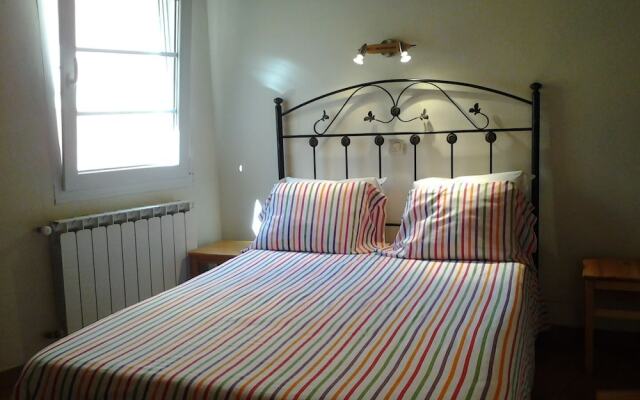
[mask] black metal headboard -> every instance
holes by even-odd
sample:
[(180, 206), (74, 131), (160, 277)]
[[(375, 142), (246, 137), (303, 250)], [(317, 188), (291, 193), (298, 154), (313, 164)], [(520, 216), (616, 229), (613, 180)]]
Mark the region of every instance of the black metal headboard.
[[(352, 137), (373, 137), (378, 150), (378, 175), (382, 178), (382, 162), (381, 151), (385, 136), (410, 136), (409, 142), (413, 147), (413, 179), (417, 180), (417, 145), (421, 142), (420, 135), (433, 135), (444, 134), (450, 147), (450, 176), (454, 178), (454, 149), (458, 134), (477, 133), (485, 133), (485, 139), (489, 146), (489, 172), (493, 173), (493, 146), (499, 132), (523, 132), (531, 134), (531, 201), (535, 208), (536, 218), (539, 214), (539, 169), (540, 147), (540, 91), (542, 85), (536, 82), (531, 84), (532, 96), (530, 100), (502, 91), (474, 84), (453, 81), (430, 79), (388, 79), (357, 84), (324, 94), (283, 111), (283, 98), (275, 98), (278, 170), (279, 179), (285, 178), (284, 140), (306, 138), (312, 150), (314, 180), (317, 176), (316, 149), (319, 138), (340, 138), (345, 157), (345, 177), (349, 176), (348, 150)], [(396, 120), (402, 122), (410, 122), (416, 120), (427, 120), (429, 117), (425, 109), (418, 115), (408, 118), (403, 118), (399, 102), (408, 89), (418, 85), (425, 85), (435, 89), (443, 95), (446, 100), (453, 105), (455, 110), (464, 116), (472, 128), (431, 131), (363, 132), (343, 134), (326, 133), (338, 118), (351, 99), (363, 88), (376, 88), (391, 101), (390, 117), (379, 119), (369, 110), (363, 121), (370, 123), (376, 122), (386, 124)], [(525, 127), (491, 128), (488, 116), (484, 113), (477, 102), (466, 112), (440, 85), (454, 86), (474, 89), (530, 105), (531, 109), (531, 126)], [(348, 91), (352, 91), (333, 117), (329, 116), (324, 109), (321, 116), (313, 125), (313, 133), (305, 134), (285, 134), (283, 125), (284, 119), (290, 114), (320, 100)], [(395, 98), (383, 84), (408, 83)], [(538, 236), (538, 223), (536, 223), (535, 232)], [(538, 265), (536, 252), (535, 264)], [(482, 123), (478, 123), (478, 118)]]

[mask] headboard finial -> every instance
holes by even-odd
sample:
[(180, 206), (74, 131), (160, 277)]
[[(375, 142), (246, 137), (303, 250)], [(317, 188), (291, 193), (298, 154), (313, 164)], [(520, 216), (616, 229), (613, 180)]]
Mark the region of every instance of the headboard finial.
[(278, 105), (283, 103), (283, 99), (278, 97), (274, 99), (274, 103), (277, 104), (278, 104)]
[(542, 84), (538, 82), (535, 82), (531, 84), (530, 87), (532, 90), (537, 91), (541, 89), (542, 88)]

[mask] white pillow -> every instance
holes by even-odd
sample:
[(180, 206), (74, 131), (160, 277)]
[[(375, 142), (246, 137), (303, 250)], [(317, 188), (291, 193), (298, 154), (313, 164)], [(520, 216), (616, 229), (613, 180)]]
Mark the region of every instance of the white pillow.
[(375, 186), (381, 191), (383, 191), (382, 186), (386, 181), (388, 177), (378, 178), (373, 177), (357, 178), (352, 178), (340, 180), (326, 180), (308, 179), (302, 178), (286, 177), (283, 181), (288, 183), (297, 182), (305, 182), (309, 181), (314, 182), (339, 182), (358, 181), (362, 181), (367, 182)]
[(502, 181), (508, 181), (513, 182), (520, 191), (529, 199), (531, 177), (522, 171), (511, 171), (507, 172), (479, 175), (462, 176), (451, 179), (449, 178), (442, 178), (434, 177), (421, 179), (413, 183), (413, 188), (422, 188), (436, 186), (440, 186), (456, 182), (457, 183), (463, 182), (468, 183), (484, 183)]

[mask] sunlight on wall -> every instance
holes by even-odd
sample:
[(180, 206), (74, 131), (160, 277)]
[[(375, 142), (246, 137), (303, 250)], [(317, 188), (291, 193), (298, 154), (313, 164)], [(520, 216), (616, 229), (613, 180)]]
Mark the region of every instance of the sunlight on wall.
[(37, 4), (43, 44), (42, 49), (42, 53), (47, 75), (46, 80), (50, 92), (49, 100), (53, 102), (53, 111), (55, 114), (57, 131), (56, 132), (59, 162), (62, 162), (62, 139), (61, 116), (61, 100), (60, 95), (61, 91), (60, 72), (60, 55), (58, 14), (57, 1), (49, 0), (39, 0)]
[(253, 73), (256, 79), (261, 82), (266, 87), (277, 93), (284, 93), (290, 86), (291, 88), (292, 76), (298, 75), (298, 69), (294, 64), (287, 60), (283, 59), (274, 58), (262, 63), (261, 67), (257, 68)]
[(252, 223), (251, 227), (254, 234), (255, 235), (257, 236), (260, 229), (261, 225), (260, 215), (262, 211), (262, 206), (259, 200), (257, 198), (254, 204), (254, 209), (253, 214)]

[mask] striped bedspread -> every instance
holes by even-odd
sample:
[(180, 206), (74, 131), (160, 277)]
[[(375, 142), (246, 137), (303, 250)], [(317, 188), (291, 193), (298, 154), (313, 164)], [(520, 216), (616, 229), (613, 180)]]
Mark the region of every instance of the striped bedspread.
[(536, 274), (523, 264), (408, 260), (376, 255), (337, 255), (251, 250), (202, 276), (106, 318), (51, 345), (35, 356), (25, 367), (14, 392), (17, 399), (226, 399), (249, 398), (274, 399), (371, 399), (378, 398), (447, 399), (529, 399), (533, 374), (534, 341), (537, 327)]

